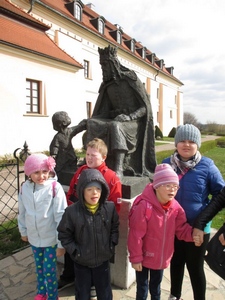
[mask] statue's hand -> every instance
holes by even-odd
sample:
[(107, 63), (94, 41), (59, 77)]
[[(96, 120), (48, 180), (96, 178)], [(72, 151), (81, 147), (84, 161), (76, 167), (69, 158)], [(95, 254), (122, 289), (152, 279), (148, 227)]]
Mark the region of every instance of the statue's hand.
[(130, 116), (123, 114), (118, 115), (117, 118), (116, 116), (114, 120), (117, 121), (121, 122), (130, 121), (131, 120)]

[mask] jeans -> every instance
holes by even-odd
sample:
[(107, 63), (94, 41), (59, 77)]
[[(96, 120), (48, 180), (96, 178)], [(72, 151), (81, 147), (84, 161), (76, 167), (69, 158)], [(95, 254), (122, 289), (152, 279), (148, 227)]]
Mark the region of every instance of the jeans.
[[(160, 300), (161, 290), (161, 283), (163, 275), (163, 270), (156, 270), (150, 269), (143, 267), (141, 272), (136, 271), (136, 279), (137, 287), (136, 296), (136, 300), (146, 300), (148, 295), (148, 289), (149, 291), (151, 296), (151, 300)], [(150, 279), (148, 284), (149, 275), (149, 271), (150, 273)]]
[(107, 261), (100, 265), (101, 266), (91, 268), (74, 263), (75, 275), (76, 273), (75, 280), (75, 299), (78, 300), (90, 300), (90, 294), (91, 286), (94, 285), (96, 290), (97, 298), (99, 300), (112, 300), (112, 291), (111, 284), (110, 271), (109, 262)]

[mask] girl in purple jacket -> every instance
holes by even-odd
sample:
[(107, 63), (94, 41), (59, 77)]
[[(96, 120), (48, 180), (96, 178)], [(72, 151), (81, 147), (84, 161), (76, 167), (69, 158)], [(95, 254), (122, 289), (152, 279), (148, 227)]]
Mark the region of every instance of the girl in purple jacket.
[[(141, 195), (137, 197), (131, 209), (129, 216), (129, 226), (128, 243), (129, 259), (133, 267), (136, 271), (136, 279), (137, 285), (136, 300), (142, 300), (147, 299), (149, 289), (151, 300), (160, 300), (161, 289), (160, 287), (163, 275), (163, 269), (168, 267), (174, 251), (174, 237), (189, 242), (195, 242), (196, 246), (199, 244), (199, 236), (192, 237), (192, 227), (188, 224), (184, 210), (174, 198), (179, 188), (179, 180), (177, 175), (169, 164), (161, 164), (156, 167), (153, 182), (147, 185)], [(150, 271), (150, 281), (148, 281)]]

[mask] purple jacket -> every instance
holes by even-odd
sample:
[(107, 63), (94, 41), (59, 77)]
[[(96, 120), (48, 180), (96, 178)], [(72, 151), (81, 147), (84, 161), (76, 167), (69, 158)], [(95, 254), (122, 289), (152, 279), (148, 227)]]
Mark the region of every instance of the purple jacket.
[[(148, 184), (140, 196), (144, 201), (140, 201), (135, 209), (129, 216), (129, 226), (128, 243), (129, 259), (131, 263), (141, 263), (144, 267), (152, 269), (164, 269), (168, 267), (174, 251), (174, 238), (176, 234), (178, 239), (188, 242), (192, 242), (192, 227), (188, 224), (184, 210), (174, 198), (171, 204), (167, 211), (164, 210), (159, 202), (153, 189), (152, 184)], [(146, 201), (150, 202), (151, 212), (150, 219), (146, 220)]]

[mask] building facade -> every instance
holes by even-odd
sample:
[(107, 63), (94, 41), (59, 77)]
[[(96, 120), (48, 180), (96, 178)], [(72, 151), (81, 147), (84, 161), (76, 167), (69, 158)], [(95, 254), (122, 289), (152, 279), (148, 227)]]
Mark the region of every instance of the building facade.
[[(53, 130), (51, 118), (56, 111), (66, 111), (72, 119), (71, 126), (78, 124), (81, 120), (90, 117), (98, 95), (98, 91), (102, 80), (102, 73), (99, 59), (98, 48), (104, 48), (110, 45), (117, 48), (118, 58), (121, 64), (130, 69), (134, 70), (145, 86), (150, 98), (153, 112), (154, 124), (158, 126), (166, 137), (171, 129), (183, 123), (183, 103), (182, 82), (173, 75), (173, 67), (167, 67), (162, 59), (124, 32), (118, 24), (114, 24), (93, 10), (92, 4), (85, 5), (82, 1), (50, 0), (35, 1), (23, 0), (1, 0), (0, 65), (2, 77), (0, 93), (1, 109), (0, 113), (2, 128), (0, 135), (1, 139), (0, 155), (11, 153), (26, 141), (32, 152), (48, 150), (51, 141), (56, 132)], [(82, 132), (73, 139), (74, 148), (82, 148)]]

